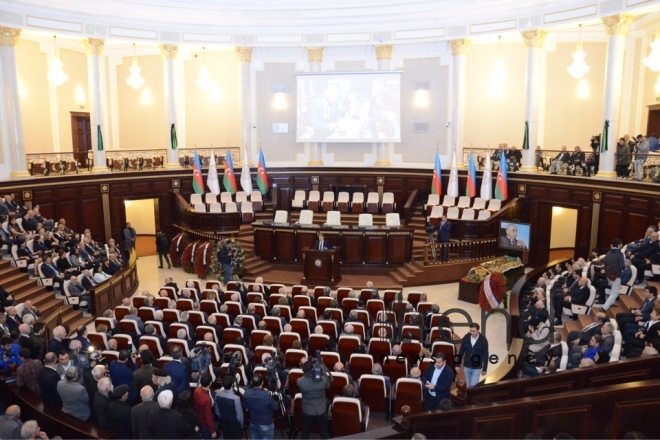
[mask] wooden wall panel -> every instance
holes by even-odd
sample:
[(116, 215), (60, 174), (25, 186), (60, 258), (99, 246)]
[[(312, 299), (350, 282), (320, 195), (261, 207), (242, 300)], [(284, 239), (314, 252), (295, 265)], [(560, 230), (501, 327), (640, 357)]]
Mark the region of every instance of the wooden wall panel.
[(592, 420), (592, 410), (591, 406), (576, 406), (563, 409), (547, 410), (542, 410), (536, 411), (533, 415), (533, 422), (534, 432), (544, 438), (553, 438), (557, 433), (562, 432), (570, 433), (576, 438), (589, 438), (589, 426)]
[(648, 210), (651, 204), (651, 200), (647, 198), (643, 198), (632, 196), (631, 195), (628, 199), (629, 201), (628, 205), (630, 209)]
[(607, 205), (609, 205), (621, 207), (624, 205), (625, 197), (623, 194), (604, 193), (603, 196), (602, 200), (602, 204)]
[(623, 222), (623, 220), (620, 209), (604, 207), (601, 207), (599, 219), (598, 234), (598, 247), (605, 249), (609, 249), (612, 242), (615, 238), (620, 238), (621, 229)]
[[(621, 232), (621, 237), (624, 241), (626, 243), (642, 238), (644, 236), (645, 232), (649, 225), (658, 225), (649, 218), (648, 212), (631, 212), (627, 212), (626, 221)], [(625, 213), (621, 212), (620, 216), (623, 217)]]
[(521, 422), (516, 413), (511, 413), (509, 414), (498, 414), (497, 416), (483, 417), (475, 417), (473, 424), (473, 430), (470, 438), (477, 439), (492, 439), (497, 438), (508, 439), (517, 437), (516, 432), (518, 427)]

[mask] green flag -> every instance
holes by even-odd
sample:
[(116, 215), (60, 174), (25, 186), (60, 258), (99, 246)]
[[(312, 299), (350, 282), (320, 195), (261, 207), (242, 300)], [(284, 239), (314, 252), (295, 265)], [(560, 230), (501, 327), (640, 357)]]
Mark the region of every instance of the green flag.
[(524, 150), (528, 150), (529, 148), (529, 126), (528, 121), (525, 121), (524, 140), (523, 139), (522, 149)]
[(100, 125), (97, 125), (97, 138), (98, 148), (97, 146), (98, 151), (103, 151), (103, 144), (102, 133)]
[(601, 152), (605, 152), (608, 151), (608, 136), (609, 124), (609, 120), (605, 120), (605, 121), (601, 138)]
[(171, 125), (171, 148), (174, 150), (176, 150), (178, 146), (177, 138), (176, 134), (175, 125), (173, 122)]

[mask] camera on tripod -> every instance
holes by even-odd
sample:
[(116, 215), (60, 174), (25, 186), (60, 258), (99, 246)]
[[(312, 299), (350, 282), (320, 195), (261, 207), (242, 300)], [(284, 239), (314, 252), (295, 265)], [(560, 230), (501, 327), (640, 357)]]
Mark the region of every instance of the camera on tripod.
[(314, 358), (312, 358), (312, 380), (315, 382), (321, 382), (323, 375), (325, 367), (320, 354), (320, 350), (317, 350)]
[(275, 356), (268, 358), (265, 364), (267, 372), (267, 376), (266, 381), (267, 381), (268, 391), (275, 392), (279, 390), (278, 382), (277, 369), (277, 362)]
[(432, 236), (435, 232), (436, 229), (435, 228), (432, 224), (428, 224), (425, 228), (427, 235)]

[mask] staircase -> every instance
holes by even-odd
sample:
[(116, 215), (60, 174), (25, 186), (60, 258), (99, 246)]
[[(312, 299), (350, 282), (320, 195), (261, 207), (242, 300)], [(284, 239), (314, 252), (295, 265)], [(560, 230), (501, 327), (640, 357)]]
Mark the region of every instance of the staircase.
[[(88, 324), (93, 321), (93, 317), (84, 317), (80, 310), (74, 310), (72, 305), (66, 305), (63, 299), (57, 297), (55, 293), (51, 291), (47, 291), (46, 287), (39, 285), (37, 278), (30, 278), (26, 272), (21, 272), (19, 268), (12, 266), (10, 260), (0, 260), (0, 285), (11, 295), (12, 295), (17, 303), (23, 303), (28, 300), (32, 301), (33, 305), (37, 307), (42, 314), (40, 320), (49, 324), (53, 321), (51, 328), (57, 325), (68, 325), (73, 333), (79, 326)], [(59, 312), (59, 317), (54, 316)]]

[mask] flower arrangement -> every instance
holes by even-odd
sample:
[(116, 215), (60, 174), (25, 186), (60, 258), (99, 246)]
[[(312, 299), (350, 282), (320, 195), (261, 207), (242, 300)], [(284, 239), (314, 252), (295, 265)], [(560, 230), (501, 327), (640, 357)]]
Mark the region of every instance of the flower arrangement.
[(181, 266), (186, 273), (194, 273), (194, 259), (197, 247), (200, 242), (196, 241), (188, 244), (183, 252), (181, 256)]
[(499, 307), (501, 303), (505, 309), (508, 305), (508, 297), (506, 287), (506, 278), (501, 272), (493, 272), (485, 277), (479, 289), (478, 303), (483, 310), (488, 311)]
[(174, 237), (171, 241), (170, 245), (169, 254), (173, 267), (181, 267), (181, 254), (182, 250), (186, 248), (189, 243), (189, 239), (187, 234), (185, 232), (181, 232)]
[(209, 257), (213, 249), (210, 245), (211, 243), (207, 241), (200, 244), (197, 248), (195, 253), (194, 264), (194, 271), (199, 279), (206, 279), (210, 272), (210, 262)]
[(227, 238), (219, 241), (215, 253), (215, 261), (216, 265), (213, 266), (214, 272), (218, 274), (218, 279), (224, 279), (224, 269), (217, 259), (217, 253), (227, 242), (231, 243), (231, 248), (236, 253), (232, 261), (232, 272), (240, 277), (242, 277), (245, 271), (243, 267), (243, 264), (245, 260), (245, 253), (241, 244), (232, 238)]
[(462, 282), (476, 284), (481, 283), (488, 274), (494, 272), (498, 272), (502, 273), (522, 265), (522, 263), (519, 258), (515, 257), (504, 256), (482, 263), (481, 265), (471, 268), (468, 274), (461, 279)]

